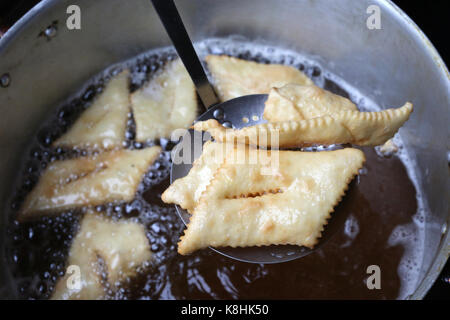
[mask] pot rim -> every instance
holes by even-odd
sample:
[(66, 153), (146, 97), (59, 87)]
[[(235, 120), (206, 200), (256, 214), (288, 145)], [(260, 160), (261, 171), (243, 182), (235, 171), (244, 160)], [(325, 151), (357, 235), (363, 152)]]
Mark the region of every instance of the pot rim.
[[(416, 36), (420, 39), (420, 43), (433, 59), (436, 66), (440, 70), (442, 75), (446, 78), (448, 86), (450, 87), (450, 75), (447, 66), (434, 46), (428, 38), (415, 22), (402, 10), (394, 3), (390, 0), (377, 0), (383, 7), (395, 15), (399, 17), (412, 34)], [(450, 251), (450, 232), (448, 227), (446, 227), (445, 235), (442, 236), (439, 247), (431, 265), (425, 273), (426, 275), (422, 281), (418, 285), (414, 292), (405, 299), (422, 299), (427, 293), (438, 277), (445, 265), (449, 257)], [(43, 0), (32, 8), (13, 25), (6, 32), (0, 39), (0, 56), (10, 42), (14, 40), (27, 25), (41, 13), (48, 10), (56, 4), (58, 0)], [(450, 225), (450, 213), (447, 217), (446, 226)]]

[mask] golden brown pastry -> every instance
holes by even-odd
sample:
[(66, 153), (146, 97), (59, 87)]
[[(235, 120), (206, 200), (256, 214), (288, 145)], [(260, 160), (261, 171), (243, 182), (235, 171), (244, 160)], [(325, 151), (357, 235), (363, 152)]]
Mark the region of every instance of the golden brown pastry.
[(313, 84), (313, 82), (303, 73), (294, 67), (276, 64), (264, 64), (240, 59), (223, 55), (208, 55), (205, 60), (214, 80), (215, 87), (221, 101), (224, 101), (245, 95), (254, 94), (268, 94), (272, 87), (280, 87), (288, 83), (307, 84)]
[(191, 212), (198, 201), (201, 195), (217, 170), (224, 161), (224, 145), (220, 143), (216, 143), (208, 140), (203, 146), (203, 151), (200, 157), (194, 161), (193, 166), (187, 176), (176, 180), (166, 189), (161, 198), (165, 203), (174, 203)]
[(218, 122), (212, 119), (195, 123), (193, 129), (200, 131), (208, 131), (216, 141), (225, 142), (235, 142), (261, 146), (295, 147), (316, 144), (328, 145), (338, 143), (349, 143), (364, 146), (375, 146), (383, 144), (393, 136), (408, 119), (413, 109), (412, 104), (408, 102), (402, 107), (395, 109), (389, 109), (378, 112), (363, 112), (348, 110), (340, 111), (332, 114), (306, 120), (269, 123), (246, 127), (238, 130), (225, 128)]
[(179, 128), (186, 128), (190, 126), (195, 119), (197, 111), (197, 101), (195, 87), (183, 64), (180, 59), (172, 60), (142, 88), (132, 94), (131, 98), (134, 117), (136, 125), (136, 141), (144, 141), (162, 137), (169, 138), (172, 131)]
[[(274, 168), (272, 163), (241, 164), (230, 160), (228, 153), (224, 164), (218, 170), (200, 198), (198, 204), (194, 209), (188, 226), (179, 243), (178, 252), (183, 255), (208, 246), (219, 247), (228, 246), (235, 247), (262, 246), (276, 244), (292, 244), (311, 248), (317, 243), (335, 205), (340, 201), (349, 183), (363, 165), (365, 155), (359, 150), (349, 148), (335, 151), (313, 152), (285, 151), (270, 151), (279, 153), (279, 164)], [(267, 151), (248, 148), (248, 153), (262, 153)], [(262, 159), (263, 155), (258, 155), (253, 157)]]
[(53, 147), (67, 147), (71, 148), (76, 147), (82, 149), (110, 149), (120, 147), (125, 139), (125, 135), (128, 113), (130, 111), (129, 88), (129, 71), (125, 70), (112, 78), (107, 84), (102, 93), (94, 100), (92, 105), (86, 110), (81, 115), (68, 131), (53, 143)]
[(266, 102), (263, 117), (270, 122), (292, 121), (307, 120), (313, 118), (327, 115), (331, 115), (345, 110), (358, 111), (357, 106), (348, 99), (332, 93), (326, 90), (320, 88), (314, 85), (306, 85), (288, 84), (279, 88), (272, 88)]
[(83, 217), (79, 232), (75, 237), (71, 246), (66, 267), (75, 266), (79, 268), (80, 287), (67, 286), (73, 273), (67, 274), (58, 280), (51, 298), (56, 299), (101, 299), (106, 296), (106, 284), (114, 291), (116, 284), (131, 276), (135, 275), (139, 267), (143, 267), (151, 258), (150, 246), (143, 226), (137, 222), (130, 220), (124, 220), (114, 221), (97, 213), (90, 211)]
[(133, 150), (117, 150), (105, 152), (94, 156), (76, 158), (68, 160), (52, 162), (43, 173), (34, 189), (28, 194), (18, 214), (18, 220), (24, 220), (64, 210), (86, 206), (94, 206), (114, 201), (131, 201), (134, 197), (142, 176), (160, 153), (160, 147), (152, 147), (147, 149)]
[(203, 192), (225, 160), (225, 155), (228, 154), (228, 158), (234, 157), (234, 163), (247, 163), (245, 162), (255, 163), (258, 161), (268, 161), (271, 159), (249, 159), (247, 147), (243, 145), (234, 144), (225, 144), (211, 141), (207, 141), (203, 146), (202, 153), (199, 158), (195, 160), (191, 169), (187, 175), (174, 181), (164, 192), (161, 197), (162, 202), (176, 204), (185, 209), (191, 212), (197, 204)]

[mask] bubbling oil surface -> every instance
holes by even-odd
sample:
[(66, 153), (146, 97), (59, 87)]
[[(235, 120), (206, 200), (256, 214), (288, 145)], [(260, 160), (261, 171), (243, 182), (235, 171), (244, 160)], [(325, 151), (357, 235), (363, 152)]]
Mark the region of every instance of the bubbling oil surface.
[[(269, 265), (241, 263), (222, 256), (209, 249), (202, 250), (188, 256), (179, 256), (176, 251), (176, 245), (184, 227), (173, 206), (161, 202), (161, 193), (169, 186), (170, 156), (174, 143), (164, 138), (143, 144), (135, 140), (135, 123), (130, 112), (124, 147), (137, 149), (157, 144), (164, 150), (142, 179), (135, 199), (130, 203), (111, 203), (95, 208), (117, 219), (136, 219), (145, 226), (154, 261), (135, 277), (127, 279), (118, 290), (109, 292), (107, 298), (124, 299), (191, 299), (326, 298), (404, 298), (415, 289), (423, 248), (423, 221), (426, 210), (415, 179), (414, 168), (398, 136), (395, 140), (401, 151), (395, 156), (387, 158), (379, 155), (372, 148), (363, 148), (367, 161), (356, 182), (338, 206), (334, 214), (348, 214), (343, 230), (316, 252), (301, 259), (286, 263)], [(83, 110), (89, 107), (93, 99), (99, 94), (110, 77), (124, 68), (130, 68), (132, 75), (130, 86), (131, 91), (137, 90), (168, 61), (177, 57), (172, 47), (147, 52), (135, 58), (110, 68), (94, 78), (57, 111), (40, 129), (24, 161), (24, 170), (11, 204), (11, 210), (7, 233), (6, 256), (8, 267), (12, 275), (17, 296), (26, 299), (40, 299), (50, 297), (57, 279), (64, 275), (66, 261), (71, 242), (77, 231), (84, 209), (67, 211), (57, 216), (45, 217), (33, 222), (19, 223), (14, 219), (14, 214), (26, 195), (36, 183), (40, 174), (50, 162), (86, 154), (84, 150), (67, 150), (50, 147), (52, 142), (69, 128)], [(278, 63), (292, 66), (304, 72), (319, 86), (351, 99), (362, 110), (378, 110), (375, 103), (307, 57), (289, 50), (229, 38), (225, 39), (209, 39), (195, 44), (202, 57), (208, 54), (224, 54), (262, 63)], [(366, 285), (367, 267), (374, 264), (380, 266), (382, 273), (382, 290), (369, 290)]]

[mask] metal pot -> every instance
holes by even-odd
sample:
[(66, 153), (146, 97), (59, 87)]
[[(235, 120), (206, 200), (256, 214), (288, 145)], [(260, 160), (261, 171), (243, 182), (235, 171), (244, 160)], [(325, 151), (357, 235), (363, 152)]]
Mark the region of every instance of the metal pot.
[[(414, 115), (402, 130), (403, 139), (419, 169), (418, 173), (430, 211), (426, 220), (425, 253), (421, 268), (421, 279), (411, 299), (422, 298), (435, 280), (449, 255), (449, 189), (448, 153), (450, 89), (449, 73), (444, 63), (430, 42), (410, 18), (391, 2), (378, 0), (344, 0), (338, 1), (316, 0), (230, 0), (226, 1), (193, 0), (176, 2), (193, 41), (211, 37), (238, 35), (311, 54), (327, 69), (351, 83), (382, 106), (398, 106), (408, 99), (416, 105)], [(79, 0), (75, 2), (81, 8), (81, 30), (69, 30), (65, 24), (69, 14), (65, 11), (74, 1), (64, 0), (44, 0), (30, 11), (0, 39), (0, 107), (1, 111), (0, 124), (0, 198), (2, 206), (7, 206), (13, 179), (19, 167), (21, 158), (30, 138), (55, 106), (91, 77), (110, 65), (132, 57), (151, 48), (169, 45), (170, 41), (148, 0)], [(372, 4), (380, 9), (381, 29), (369, 29), (366, 23), (369, 16), (367, 9)], [(9, 275), (3, 267), (0, 280), (0, 295), (7, 297), (11, 296)], [(6, 236), (4, 231), (6, 211), (3, 207), (1, 218), (1, 238)]]

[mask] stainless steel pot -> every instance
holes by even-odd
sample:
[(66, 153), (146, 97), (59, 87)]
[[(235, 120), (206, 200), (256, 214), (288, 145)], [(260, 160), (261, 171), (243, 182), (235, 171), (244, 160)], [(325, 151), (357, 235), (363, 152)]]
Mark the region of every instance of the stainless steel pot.
[[(402, 130), (403, 139), (412, 152), (411, 157), (420, 169), (418, 173), (430, 211), (426, 220), (425, 255), (422, 263), (420, 283), (411, 298), (422, 298), (435, 280), (449, 255), (449, 172), (448, 168), (450, 91), (449, 73), (441, 58), (424, 34), (399, 8), (389, 1), (367, 0), (232, 0), (224, 1), (204, 0), (176, 1), (189, 33), (194, 40), (232, 35), (240, 35), (249, 39), (285, 47), (313, 55), (325, 68), (351, 83), (382, 106), (398, 106), (408, 99), (416, 105), (414, 115)], [(14, 25), (0, 41), (0, 76), (4, 87), (0, 87), (0, 177), (0, 203), (5, 207), (25, 147), (37, 128), (55, 106), (91, 77), (108, 66), (136, 55), (151, 48), (169, 45), (169, 40), (148, 0), (76, 0), (44, 0)], [(66, 27), (67, 7), (75, 2), (81, 9), (81, 30), (70, 30)], [(369, 4), (379, 6), (381, 16), (381, 29), (369, 29), (366, 24)], [(0, 295), (11, 297), (10, 277), (3, 266), (0, 280)], [(4, 232), (6, 209), (1, 214), (2, 240), (6, 236)], [(52, 23), (56, 30), (49, 29), (45, 32)], [(4, 266), (3, 251), (0, 265)]]

